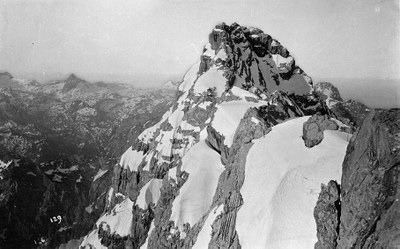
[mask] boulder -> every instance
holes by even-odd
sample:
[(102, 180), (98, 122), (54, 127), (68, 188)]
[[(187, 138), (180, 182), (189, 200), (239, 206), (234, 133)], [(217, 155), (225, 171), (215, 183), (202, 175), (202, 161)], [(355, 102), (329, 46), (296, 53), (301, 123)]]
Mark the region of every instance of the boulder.
[(311, 148), (318, 144), (322, 141), (324, 137), (324, 133), (322, 133), (326, 130), (337, 130), (338, 126), (336, 122), (332, 120), (327, 116), (313, 115), (315, 116), (310, 117), (303, 125), (303, 135), (302, 137), (304, 141), (306, 147)]

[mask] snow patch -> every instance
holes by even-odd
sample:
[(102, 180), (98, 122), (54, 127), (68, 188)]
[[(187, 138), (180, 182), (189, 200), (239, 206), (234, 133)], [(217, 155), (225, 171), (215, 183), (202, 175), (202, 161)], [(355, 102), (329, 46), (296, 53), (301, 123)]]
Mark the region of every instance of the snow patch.
[(225, 88), (227, 80), (223, 75), (224, 71), (223, 70), (219, 70), (214, 66), (213, 66), (206, 72), (199, 77), (195, 84), (194, 88), (194, 92), (196, 95), (200, 95), (204, 92), (205, 92), (210, 88), (214, 88), (215, 86), (215, 92), (218, 98), (225, 90)]
[(143, 152), (142, 152), (135, 150), (131, 147), (130, 148), (126, 150), (124, 154), (121, 156), (120, 163), (119, 163), (123, 168), (127, 169), (129, 168), (131, 172), (136, 171), (137, 171), (139, 165), (142, 161), (143, 157)]
[(105, 214), (101, 217), (99, 219), (96, 223), (97, 227), (102, 226), (103, 230), (107, 230), (108, 225), (111, 234), (115, 233), (121, 236), (129, 236), (132, 223), (132, 210), (133, 202), (128, 198), (118, 204), (111, 210), (110, 214)]
[(197, 73), (199, 69), (200, 63), (201, 62), (198, 62), (191, 67), (184, 77), (184, 79), (182, 83), (180, 85), (178, 89), (183, 92), (187, 92), (193, 85), (198, 76)]
[(231, 89), (232, 94), (244, 100), (247, 97), (249, 97), (257, 99), (259, 98), (254, 94), (250, 92), (240, 88), (236, 86), (233, 86)]
[(105, 174), (108, 170), (104, 170), (100, 169), (99, 170), (95, 176), (94, 175), (93, 183), (95, 181)]
[(197, 127), (190, 124), (185, 120), (183, 120), (180, 125), (181, 129), (184, 130), (190, 131), (199, 132), (201, 131), (200, 127)]
[(30, 171), (26, 173), (27, 175), (38, 176), (36, 174), (31, 171)]
[(107, 249), (107, 247), (103, 246), (100, 241), (100, 239), (97, 233), (98, 231), (99, 230), (95, 229), (86, 236), (84, 238), (80, 246), (80, 248), (83, 247), (83, 249), (90, 249), (94, 248), (99, 249)]
[(136, 205), (143, 209), (147, 209), (148, 208), (148, 204), (151, 203), (157, 204), (159, 198), (161, 194), (160, 189), (162, 186), (162, 179), (152, 179), (144, 186), (143, 186), (136, 201)]
[(114, 192), (114, 188), (112, 187), (111, 187), (108, 192), (107, 197), (108, 203), (110, 203), (112, 198), (112, 196)]
[(230, 102), (225, 102), (219, 105), (213, 120), (211, 124), (214, 129), (218, 132), (225, 137), (224, 144), (229, 147), (232, 145), (235, 132), (241, 120), (246, 112), (250, 107), (254, 107), (262, 105), (263, 102), (258, 103), (242, 101), (228, 101)]
[(251, 120), (253, 123), (257, 124), (261, 121), (256, 118), (252, 117)]
[(93, 207), (94, 203), (90, 204), (89, 206), (85, 207), (85, 211), (89, 213), (89, 214), (93, 212)]

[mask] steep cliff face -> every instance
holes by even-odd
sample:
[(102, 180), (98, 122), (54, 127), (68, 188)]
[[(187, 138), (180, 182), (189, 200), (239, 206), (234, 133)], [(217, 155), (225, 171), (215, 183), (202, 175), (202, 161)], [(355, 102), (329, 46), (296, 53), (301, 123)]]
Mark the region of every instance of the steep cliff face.
[[(106, 209), (90, 233), (82, 241), (81, 248), (111, 248), (250, 248), (272, 246), (276, 248), (308, 248), (316, 242), (316, 229), (313, 217), (313, 207), (317, 199), (321, 183), (334, 179), (339, 181), (341, 173), (340, 164), (343, 159), (348, 138), (347, 134), (337, 128), (346, 126), (335, 118), (323, 99), (319, 97), (312, 86), (312, 81), (295, 63), (294, 57), (280, 43), (258, 29), (243, 27), (235, 23), (231, 25), (221, 24), (216, 26), (211, 33), (199, 62), (188, 71), (179, 87), (176, 102), (157, 124), (143, 132), (133, 144), (122, 156), (119, 164), (115, 166), (112, 184), (107, 194)], [(313, 148), (306, 147), (303, 138), (303, 125), (310, 117), (304, 115), (318, 115), (335, 124), (331, 130), (318, 130), (325, 135)]]
[[(335, 193), (333, 197), (323, 193), (332, 192), (324, 190), (320, 197), (315, 211), (318, 225), (319, 241), (315, 248), (398, 248), (400, 244), (400, 185), (399, 181), (400, 173), (400, 141), (399, 137), (400, 131), (400, 110), (396, 109), (389, 110), (374, 110), (366, 118), (363, 124), (351, 141), (348, 146), (346, 156), (343, 163), (343, 172), (340, 189), (340, 205), (329, 206), (323, 203), (337, 203), (337, 190), (333, 191)], [(330, 216), (326, 216), (327, 208), (331, 209)], [(330, 230), (338, 232), (326, 232)]]

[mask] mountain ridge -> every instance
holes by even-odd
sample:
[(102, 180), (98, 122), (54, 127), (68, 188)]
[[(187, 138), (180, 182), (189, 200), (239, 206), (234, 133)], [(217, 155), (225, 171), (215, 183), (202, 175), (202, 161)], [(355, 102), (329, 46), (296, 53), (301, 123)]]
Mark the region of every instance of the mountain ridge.
[[(127, 151), (121, 157), (120, 164), (115, 166), (113, 183), (108, 192), (106, 209), (91, 233), (86, 236), (81, 244), (82, 248), (130, 247), (137, 248), (202, 248), (206, 246), (213, 248), (238, 248), (242, 245), (251, 245), (253, 235), (246, 232), (248, 224), (243, 219), (253, 219), (251, 212), (240, 210), (251, 210), (255, 201), (246, 201), (248, 191), (241, 192), (248, 183), (247, 176), (259, 181), (258, 175), (246, 176), (249, 167), (245, 157), (261, 157), (258, 162), (269, 161), (261, 154), (252, 152), (258, 143), (267, 146), (269, 139), (279, 141), (275, 134), (295, 132), (295, 147), (300, 146), (305, 153), (320, 160), (327, 160), (320, 151), (338, 154), (327, 165), (335, 165), (334, 170), (324, 167), (325, 172), (312, 167), (317, 174), (312, 176), (317, 181), (325, 182), (332, 177), (338, 180), (340, 168), (339, 162), (344, 156), (347, 137), (357, 126), (353, 121), (364, 113), (346, 113), (346, 118), (340, 112), (347, 104), (332, 110), (326, 101), (328, 97), (322, 88), (318, 90), (313, 87), (312, 80), (295, 62), (286, 48), (259, 29), (243, 27), (237, 24), (227, 25), (223, 23), (216, 26), (209, 35), (209, 42), (205, 47), (199, 61), (188, 71), (179, 87), (176, 102), (158, 124), (144, 131)], [(322, 116), (334, 123), (333, 131), (321, 131), (328, 134), (312, 148), (307, 148), (302, 138), (303, 124), (311, 115)], [(299, 233), (300, 238), (297, 242), (308, 248), (317, 241), (315, 234), (316, 228), (312, 213), (314, 206), (311, 201), (300, 211), (302, 222), (311, 228)], [(264, 230), (271, 237), (259, 243), (282, 243), (289, 234)], [(122, 208), (133, 215), (123, 226), (118, 225), (124, 217), (114, 213)], [(298, 194), (316, 202), (318, 195), (310, 195), (300, 183)], [(337, 145), (338, 149), (328, 151), (327, 140)], [(320, 192), (320, 183), (311, 185), (314, 192)], [(305, 162), (304, 169), (297, 169), (304, 174), (310, 170)], [(274, 187), (277, 192), (282, 191), (278, 181)], [(312, 165), (316, 167), (316, 162), (300, 157)], [(293, 166), (285, 164), (285, 169), (291, 172)], [(282, 127), (289, 127), (284, 132), (275, 132)], [(144, 194), (154, 196), (149, 199), (143, 198)], [(257, 227), (254, 231), (262, 231), (264, 227)], [(282, 224), (291, 225), (282, 219)], [(243, 217), (241, 211), (249, 215)], [(285, 218), (277, 214), (277, 219)], [(271, 153), (277, 153), (272, 148)]]

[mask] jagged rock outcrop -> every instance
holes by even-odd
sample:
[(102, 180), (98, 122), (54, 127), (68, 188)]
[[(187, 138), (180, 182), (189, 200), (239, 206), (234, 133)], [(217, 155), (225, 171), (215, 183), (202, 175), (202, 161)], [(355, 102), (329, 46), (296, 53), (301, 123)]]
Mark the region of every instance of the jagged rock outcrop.
[(368, 115), (358, 133), (350, 143), (347, 150), (347, 154), (343, 163), (343, 172), (341, 186), (341, 212), (338, 248), (394, 248), (400, 246), (400, 204), (399, 200), (400, 194), (400, 140), (399, 136), (400, 128), (400, 109), (386, 110), (377, 110)]
[(218, 186), (214, 197), (213, 206), (224, 206), (223, 211), (214, 222), (212, 232), (213, 235), (209, 245), (210, 248), (240, 248), (239, 239), (235, 227), (236, 215), (243, 202), (240, 192), (240, 189), (243, 183), (245, 175), (245, 171), (246, 155), (253, 144), (251, 140), (260, 138), (270, 131), (270, 125), (259, 116), (259, 111), (255, 108), (251, 108), (246, 113), (240, 123), (236, 131), (233, 143), (229, 151), (228, 161), (225, 163), (226, 168), (219, 178)]
[(328, 82), (319, 82), (313, 86), (316, 92), (320, 97), (323, 100), (325, 100), (327, 105), (330, 106), (331, 106), (337, 103), (338, 102), (343, 102), (343, 100), (341, 97), (338, 89), (330, 83)]
[[(324, 223), (322, 219), (317, 220), (320, 241), (316, 244), (316, 248), (398, 248), (400, 244), (400, 168), (400, 109), (382, 110), (377, 109), (371, 112), (365, 119), (361, 127), (349, 143), (343, 165), (343, 173), (341, 183), (341, 204), (330, 210), (332, 214), (340, 213), (339, 231), (337, 239), (328, 233), (323, 233), (324, 227), (331, 227), (336, 218), (326, 219)], [(325, 202), (325, 194), (321, 193), (318, 203)], [(321, 204), (317, 204), (316, 213), (320, 208)], [(329, 245), (329, 247), (322, 246)]]
[(371, 111), (368, 107), (361, 103), (354, 100), (343, 100), (340, 94), (338, 89), (329, 82), (320, 82), (314, 85), (315, 94), (319, 96), (320, 99), (324, 100), (325, 104), (332, 116), (333, 116), (349, 127), (353, 131), (361, 125), (367, 114)]
[(310, 148), (311, 148), (318, 144), (323, 140), (324, 136), (324, 131), (327, 130), (337, 130), (339, 127), (336, 122), (332, 120), (327, 116), (324, 116), (317, 115), (310, 117), (303, 125), (303, 135), (302, 137), (306, 146)]
[(316, 221), (317, 225), (317, 235), (318, 241), (315, 245), (315, 249), (332, 249), (336, 248), (339, 229), (340, 209), (340, 187), (338, 183), (334, 181), (330, 181), (327, 185), (322, 184), (321, 189), (321, 193), (319, 194), (318, 201), (314, 210), (314, 217)]

